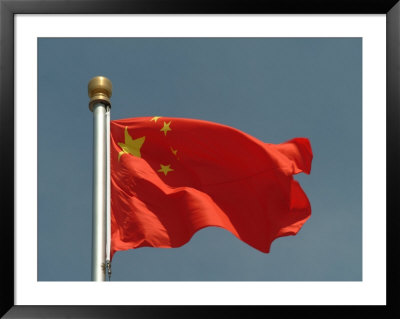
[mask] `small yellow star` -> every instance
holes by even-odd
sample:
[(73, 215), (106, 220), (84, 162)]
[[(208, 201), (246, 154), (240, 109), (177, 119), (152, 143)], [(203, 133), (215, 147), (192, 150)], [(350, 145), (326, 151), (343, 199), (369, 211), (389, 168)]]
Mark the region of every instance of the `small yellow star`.
[(171, 121), (167, 124), (164, 120), (164, 125), (162, 129), (159, 130), (162, 131), (163, 131), (166, 136), (167, 134), (167, 132), (173, 130), (169, 127), (171, 123)]
[(125, 143), (118, 143), (118, 144), (122, 149), (123, 150), (119, 152), (118, 157), (118, 161), (122, 155), (125, 154), (130, 154), (139, 157), (141, 157), (140, 149), (142, 146), (145, 140), (145, 136), (133, 140), (131, 136), (130, 136), (128, 132), (127, 127), (125, 127)]
[(158, 171), (159, 172), (161, 172), (165, 174), (165, 176), (169, 173), (167, 172), (173, 171), (175, 170), (170, 168), (170, 164), (168, 165), (164, 165), (160, 164), (160, 168), (161, 167)]
[(157, 116), (153, 117), (150, 121), (158, 122), (157, 121), (158, 119), (162, 117), (160, 116)]
[(176, 156), (177, 156), (177, 151), (179, 150), (174, 150), (171, 146), (170, 148), (172, 153)]

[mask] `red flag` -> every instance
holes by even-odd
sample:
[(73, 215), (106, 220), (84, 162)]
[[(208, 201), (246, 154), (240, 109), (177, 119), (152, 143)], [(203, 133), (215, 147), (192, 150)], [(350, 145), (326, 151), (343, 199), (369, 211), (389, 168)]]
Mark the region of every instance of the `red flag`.
[(112, 230), (111, 257), (116, 251), (144, 247), (159, 247), (168, 248), (181, 246), (188, 242), (196, 231), (208, 226), (221, 227), (229, 231), (242, 241), (263, 252), (268, 253), (273, 240), (282, 236), (295, 235), (310, 216), (311, 210), (309, 200), (297, 181), (293, 180), (293, 175), (302, 172), (309, 174), (313, 155), (309, 141), (305, 138), (296, 138), (281, 144), (269, 144), (231, 127), (199, 120), (162, 117), (144, 117), (111, 121), (111, 226)]

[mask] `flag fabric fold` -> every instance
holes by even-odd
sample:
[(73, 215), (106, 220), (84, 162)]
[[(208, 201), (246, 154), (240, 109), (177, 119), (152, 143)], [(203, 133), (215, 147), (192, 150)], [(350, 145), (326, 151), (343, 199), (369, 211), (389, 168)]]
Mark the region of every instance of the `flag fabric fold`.
[(265, 143), (239, 130), (220, 124), (198, 120), (156, 116), (111, 121), (110, 130), (111, 146), (111, 257), (117, 251), (145, 247), (169, 248), (183, 246), (200, 229), (211, 226), (224, 228), (249, 245), (268, 254), (272, 241), (279, 237), (296, 234), (311, 215), (311, 205), (305, 193), (292, 176), (302, 172), (310, 174), (313, 154), (309, 140), (305, 138), (295, 138), (281, 144)]

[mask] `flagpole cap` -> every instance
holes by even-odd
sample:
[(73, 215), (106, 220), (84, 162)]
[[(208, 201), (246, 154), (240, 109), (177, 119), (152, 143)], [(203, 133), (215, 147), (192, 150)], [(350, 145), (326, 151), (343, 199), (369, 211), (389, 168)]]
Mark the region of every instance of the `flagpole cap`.
[(112, 85), (111, 81), (107, 78), (103, 76), (96, 76), (91, 79), (88, 84), (88, 94), (90, 98), (89, 104), (89, 108), (93, 113), (93, 105), (96, 103), (102, 103), (106, 106), (112, 107), (111, 106), (110, 98), (112, 94)]

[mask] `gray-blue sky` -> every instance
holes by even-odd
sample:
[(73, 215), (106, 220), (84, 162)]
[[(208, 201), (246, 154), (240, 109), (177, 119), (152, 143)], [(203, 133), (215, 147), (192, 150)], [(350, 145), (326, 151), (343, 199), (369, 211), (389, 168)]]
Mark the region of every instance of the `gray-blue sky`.
[(87, 281), (91, 276), (92, 154), (93, 124), (92, 114), (88, 108), (87, 83), (93, 76), (104, 75), (111, 79), (113, 86), (111, 119), (161, 115), (202, 119), (229, 125), (270, 143), (280, 143), (294, 137), (310, 138), (314, 154), (311, 175), (295, 175), (311, 201), (312, 215), (297, 236), (283, 237), (274, 241), (269, 254), (262, 253), (242, 242), (224, 229), (206, 228), (195, 234), (190, 242), (183, 247), (172, 249), (146, 248), (117, 252), (113, 260), (112, 280), (223, 281), (245, 280), (250, 281), (300, 281), (362, 280), (362, 209), (361, 205), (362, 183), (361, 149), (362, 133), (362, 40), (358, 38), (200, 38), (196, 39), (184, 38), (42, 39), (38, 40), (38, 72), (39, 90), (38, 113), (38, 280)]

